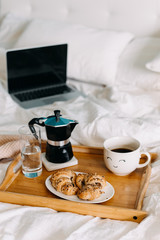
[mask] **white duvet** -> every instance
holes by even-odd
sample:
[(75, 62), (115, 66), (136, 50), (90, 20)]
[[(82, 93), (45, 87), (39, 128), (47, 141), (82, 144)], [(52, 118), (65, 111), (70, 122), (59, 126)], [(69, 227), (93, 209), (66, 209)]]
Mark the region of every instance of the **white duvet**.
[[(74, 130), (71, 137), (71, 143), (77, 144), (102, 147), (105, 139), (113, 136), (128, 135), (136, 138), (141, 142), (143, 150), (160, 153), (160, 92), (155, 88), (151, 88), (152, 80), (150, 76), (150, 87), (144, 89), (146, 78), (145, 79), (146, 70), (141, 76), (141, 86), (133, 85), (133, 78), (129, 79), (129, 76), (133, 76), (129, 71), (129, 68), (134, 65), (134, 77), (138, 79), (142, 71), (144, 66), (140, 64), (137, 68), (131, 61), (135, 61), (136, 54), (140, 55), (140, 51), (146, 44), (146, 39), (140, 41), (135, 39), (132, 43), (135, 48), (126, 49), (121, 56), (121, 68), (118, 68), (116, 81), (114, 87), (101, 87), (84, 83), (70, 82), (86, 93), (86, 97), (81, 97), (64, 102), (56, 102), (50, 105), (26, 110), (22, 108), (13, 101), (4, 88), (5, 84), (5, 79), (1, 76), (0, 93), (0, 134), (16, 134), (19, 127), (25, 124), (34, 117), (44, 117), (52, 114), (54, 109), (60, 109), (64, 117), (78, 120), (79, 123)], [(57, 212), (48, 208), (40, 208), (0, 203), (0, 239), (5, 240), (29, 240), (27, 239), (50, 240), (54, 239), (63, 240), (87, 240), (91, 239), (122, 240), (136, 239), (155, 240), (160, 239), (160, 165), (159, 163), (160, 157), (158, 156), (157, 162), (152, 165), (152, 171), (150, 183), (144, 200), (143, 209), (148, 211), (149, 215), (139, 224), (131, 222), (106, 219), (101, 219), (97, 217), (86, 216), (65, 212)], [(1, 164), (0, 170), (1, 182), (3, 179), (7, 165)], [(42, 127), (42, 138), (46, 138), (44, 129)], [(128, 63), (127, 74), (125, 70), (126, 63)], [(155, 74), (153, 78), (155, 82)], [(150, 60), (147, 57), (146, 61)]]
[[(160, 151), (159, 143), (160, 141), (160, 125), (158, 104), (159, 94), (155, 92), (148, 93), (135, 90), (131, 92), (125, 91), (120, 91), (117, 89), (97, 89), (93, 91), (94, 95), (89, 95), (85, 98), (80, 97), (66, 102), (59, 102), (39, 108), (26, 110), (19, 107), (1, 87), (0, 96), (0, 107), (1, 111), (0, 126), (1, 134), (15, 134), (20, 126), (27, 123), (33, 117), (47, 116), (52, 113), (53, 109), (60, 109), (64, 116), (79, 120), (79, 122), (72, 134), (71, 143), (95, 146), (103, 146), (103, 140), (111, 136), (124, 135), (130, 135), (140, 140), (144, 148), (150, 151)], [(82, 216), (77, 214), (58, 212), (50, 209), (20, 206), (0, 203), (0, 239), (4, 239), (27, 240), (31, 238), (42, 240), (57, 239), (68, 239), (72, 240), (83, 239), (132, 239), (156, 239), (160, 238), (160, 232), (159, 228), (160, 220), (160, 177), (159, 173), (160, 169), (160, 165), (152, 167), (152, 174), (150, 184), (144, 202), (144, 210), (149, 211), (149, 216), (138, 225), (137, 223), (112, 220), (89, 216)], [(4, 165), (0, 174), (3, 174)]]

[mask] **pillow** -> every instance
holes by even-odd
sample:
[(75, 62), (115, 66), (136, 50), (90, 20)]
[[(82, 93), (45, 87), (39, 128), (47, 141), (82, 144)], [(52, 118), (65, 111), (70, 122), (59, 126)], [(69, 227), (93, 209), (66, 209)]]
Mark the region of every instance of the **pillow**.
[(2, 18), (0, 24), (0, 79), (4, 81), (6, 80), (6, 49), (12, 48), (15, 43), (15, 42), (20, 35), (23, 31), (29, 20), (26, 18), (18, 17), (12, 14), (8, 14)]
[(14, 46), (15, 48), (30, 47), (45, 45), (68, 43), (68, 63), (67, 74), (69, 78), (74, 78), (78, 80), (83, 80), (83, 81), (100, 83), (108, 85), (112, 85), (114, 82), (118, 61), (121, 54), (126, 46), (133, 38), (133, 34), (126, 32), (110, 31), (98, 29), (90, 28), (85, 26), (53, 21), (54, 20), (48, 20), (36, 19), (32, 20), (26, 29), (20, 37)]
[(160, 73), (160, 54), (158, 54), (155, 58), (147, 63), (145, 64), (147, 65), (145, 65), (148, 70), (154, 71)]
[(115, 82), (115, 84), (123, 89), (126, 87), (132, 89), (134, 88), (132, 87), (140, 88), (146, 90), (160, 90), (160, 78), (159, 73), (153, 72), (148, 70), (145, 65), (158, 52), (160, 52), (160, 40), (159, 38), (149, 37), (143, 37), (139, 38), (135, 38), (127, 47), (122, 54), (118, 65), (116, 77)]
[(25, 18), (15, 16), (11, 14), (7, 14), (7, 15), (3, 17), (0, 23), (0, 47), (3, 48), (12, 48), (12, 47), (15, 43), (15, 42), (20, 35), (24, 29), (28, 22), (29, 21)]
[(12, 1), (8, 0), (1, 0), (0, 3), (1, 15), (3, 16), (7, 13), (11, 13), (17, 16), (24, 17), (22, 18), (27, 17), (29, 17), (31, 15), (33, 8), (33, 3), (29, 3), (32, 1), (20, 0), (16, 0)]
[(4, 48), (0, 48), (0, 80), (6, 81), (6, 50)]

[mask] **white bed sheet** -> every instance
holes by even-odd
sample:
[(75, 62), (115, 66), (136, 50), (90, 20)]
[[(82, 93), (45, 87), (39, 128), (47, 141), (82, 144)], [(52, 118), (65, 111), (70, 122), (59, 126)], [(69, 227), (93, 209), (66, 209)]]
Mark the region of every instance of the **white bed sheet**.
[[(20, 126), (27, 123), (32, 117), (48, 116), (55, 109), (60, 109), (64, 115), (79, 121), (79, 125), (77, 125), (72, 135), (72, 143), (96, 146), (102, 146), (104, 139), (112, 136), (121, 135), (130, 135), (139, 139), (146, 150), (160, 152), (159, 141), (160, 143), (160, 129), (159, 110), (157, 104), (159, 98), (159, 94), (154, 92), (144, 92), (140, 90), (120, 91), (116, 88), (110, 89), (97, 88), (89, 92), (93, 95), (88, 93), (88, 97), (84, 98), (81, 97), (67, 102), (59, 102), (46, 106), (33, 109), (25, 110), (19, 107), (1, 87), (0, 94), (0, 107), (1, 111), (0, 126), (0, 130), (1, 134), (15, 134)], [(27, 207), (8, 204), (0, 203), (0, 239), (4, 239), (27, 240), (31, 238), (47, 240), (52, 239), (62, 239), (72, 240), (83, 239), (87, 240), (92, 239), (126, 239), (142, 239), (151, 240), (160, 238), (159, 222), (160, 220), (160, 179), (159, 175), (160, 165), (152, 167), (152, 174), (150, 184), (144, 202), (144, 210), (149, 211), (149, 216), (139, 224), (131, 222), (126, 222), (114, 220), (96, 218), (91, 216), (82, 216), (77, 214), (58, 212), (50, 209), (44, 208)], [(0, 170), (4, 173), (3, 169)]]
[[(129, 135), (138, 139), (142, 144), (144, 150), (156, 152), (159, 154), (157, 162), (152, 165), (152, 173), (150, 183), (144, 201), (143, 209), (149, 212), (149, 216), (139, 224), (127, 221), (121, 221), (106, 219), (101, 219), (97, 217), (79, 215), (71, 213), (57, 212), (48, 208), (41, 208), (13, 205), (12, 204), (0, 203), (0, 239), (5, 240), (26, 240), (30, 239), (47, 240), (56, 239), (61, 240), (87, 240), (92, 239), (123, 240), (142, 239), (149, 240), (160, 239), (160, 231), (159, 227), (160, 221), (160, 134), (160, 92), (154, 89), (142, 89), (130, 84), (122, 84), (111, 88), (103, 87), (75, 82), (70, 82), (86, 93), (86, 98), (81, 97), (65, 102), (56, 102), (50, 105), (26, 110), (17, 105), (8, 94), (4, 88), (5, 80), (1, 75), (0, 94), (0, 134), (17, 134), (18, 128), (34, 117), (48, 116), (56, 109), (60, 109), (64, 117), (78, 120), (79, 122), (72, 134), (71, 141), (74, 144), (81, 144), (91, 146), (103, 146), (103, 141), (107, 138), (119, 135)], [(3, 180), (4, 174), (8, 164), (0, 164), (0, 179)], [(42, 137), (46, 139), (44, 127), (42, 129)], [(123, 59), (127, 61), (126, 52), (124, 52)]]

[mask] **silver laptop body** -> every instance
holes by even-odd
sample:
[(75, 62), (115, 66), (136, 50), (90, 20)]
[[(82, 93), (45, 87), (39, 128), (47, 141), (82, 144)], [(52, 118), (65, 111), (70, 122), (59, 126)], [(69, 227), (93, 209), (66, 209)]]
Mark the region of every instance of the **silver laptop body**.
[(67, 79), (67, 44), (61, 44), (59, 45), (47, 46), (14, 50), (9, 50), (6, 52), (7, 68), (7, 79), (8, 91), (12, 98), (20, 105), (24, 108), (30, 108), (44, 105), (51, 104), (55, 101), (64, 101), (82, 95), (80, 92), (66, 83)]

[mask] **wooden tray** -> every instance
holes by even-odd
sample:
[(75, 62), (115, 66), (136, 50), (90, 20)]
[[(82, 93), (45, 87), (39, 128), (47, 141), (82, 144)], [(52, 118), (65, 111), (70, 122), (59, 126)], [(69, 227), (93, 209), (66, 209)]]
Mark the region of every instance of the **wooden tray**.
[[(135, 170), (134, 172), (127, 176), (120, 177), (113, 174), (105, 167), (103, 159), (103, 148), (96, 148), (80, 146), (73, 146), (74, 155), (78, 159), (79, 163), (78, 165), (70, 167), (68, 168), (76, 171), (94, 173), (96, 172), (105, 176), (107, 181), (111, 183), (115, 190), (115, 194), (113, 198), (103, 203), (96, 204), (80, 203), (61, 199), (49, 192), (45, 185), (45, 181), (48, 176), (52, 174), (52, 172), (48, 172), (43, 166), (43, 172), (41, 176), (31, 179), (24, 177), (20, 169), (14, 174), (13, 169), (20, 160), (20, 155), (17, 156), (11, 164), (7, 171), (6, 176), (0, 187), (0, 201), (10, 203), (16, 204), (51, 208), (60, 211), (71, 212), (80, 214), (97, 216), (103, 218), (109, 218), (113, 219), (134, 221), (139, 223), (147, 216), (147, 212), (141, 210), (144, 196), (148, 186), (151, 170), (150, 164), (145, 168)], [(42, 152), (45, 150), (45, 144), (43, 144)], [(152, 160), (156, 157), (152, 154)]]

